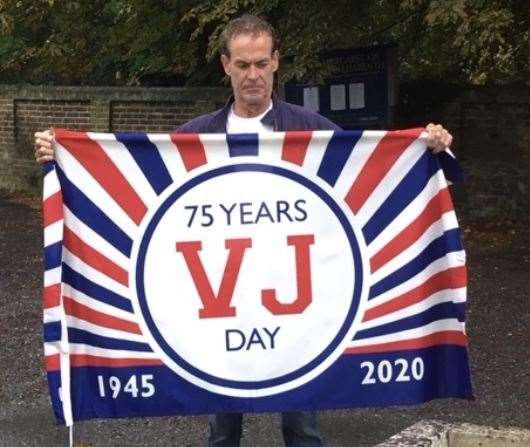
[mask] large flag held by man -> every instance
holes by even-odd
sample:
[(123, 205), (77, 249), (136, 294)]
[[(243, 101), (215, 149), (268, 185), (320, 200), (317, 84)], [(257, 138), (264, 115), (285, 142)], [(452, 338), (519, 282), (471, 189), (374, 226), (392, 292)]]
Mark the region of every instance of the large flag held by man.
[(44, 194), (44, 347), (52, 404), (59, 424), (92, 418), (209, 413), (317, 409), (412, 404), (443, 397), (471, 398), (464, 316), (466, 292), (465, 256), (447, 184), (437, 156), (426, 150), (421, 128), (399, 131), (292, 132), (261, 134), (200, 134), (90, 133), (56, 130), (56, 162), (45, 165)]

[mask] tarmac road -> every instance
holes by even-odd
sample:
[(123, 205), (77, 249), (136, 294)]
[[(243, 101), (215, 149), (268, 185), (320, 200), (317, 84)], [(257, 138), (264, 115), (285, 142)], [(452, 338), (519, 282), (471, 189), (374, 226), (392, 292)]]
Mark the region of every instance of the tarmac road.
[[(530, 281), (530, 221), (515, 225), (486, 228), (471, 224), (463, 225), (470, 275), (467, 316), (472, 374), (476, 400), (438, 400), (420, 406), (321, 412), (321, 426), (328, 447), (371, 446), (422, 419), (437, 419), (449, 422), (467, 422), (481, 425), (530, 427), (530, 299), (528, 288)], [(0, 446), (52, 446), (69, 445), (66, 428), (56, 427), (49, 402), (42, 357), (41, 326), (41, 220), (37, 200), (0, 194), (0, 331), (1, 335), (0, 402)], [(75, 446), (203, 446), (207, 435), (206, 416), (91, 421), (75, 424)], [(282, 446), (278, 415), (246, 415), (242, 446)]]

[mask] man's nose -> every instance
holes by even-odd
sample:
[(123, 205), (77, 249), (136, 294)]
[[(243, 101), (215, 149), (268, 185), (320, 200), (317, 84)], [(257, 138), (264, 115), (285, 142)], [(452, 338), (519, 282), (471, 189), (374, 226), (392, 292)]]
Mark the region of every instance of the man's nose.
[(258, 77), (258, 68), (251, 64), (248, 70), (248, 74), (247, 74), (249, 79), (257, 79)]

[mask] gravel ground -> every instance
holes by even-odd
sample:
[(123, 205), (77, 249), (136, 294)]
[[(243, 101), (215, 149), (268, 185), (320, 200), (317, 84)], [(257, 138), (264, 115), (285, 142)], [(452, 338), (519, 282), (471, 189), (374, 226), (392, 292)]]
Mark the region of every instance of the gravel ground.
[[(486, 226), (470, 223), (463, 224), (470, 276), (467, 316), (472, 374), (476, 401), (440, 400), (417, 406), (321, 412), (321, 425), (327, 446), (371, 446), (422, 419), (437, 419), (449, 422), (467, 422), (481, 425), (530, 427), (530, 303), (528, 289), (530, 281), (530, 221), (524, 223)], [(67, 445), (68, 435), (64, 427), (56, 427), (49, 402), (42, 357), (41, 330), (41, 221), (38, 200), (5, 194), (0, 194), (0, 329), (1, 334), (0, 403), (0, 446), (50, 446)], [(204, 446), (207, 430), (206, 418), (202, 416), (91, 421), (75, 425), (75, 446)], [(242, 446), (282, 446), (277, 415), (246, 415)]]

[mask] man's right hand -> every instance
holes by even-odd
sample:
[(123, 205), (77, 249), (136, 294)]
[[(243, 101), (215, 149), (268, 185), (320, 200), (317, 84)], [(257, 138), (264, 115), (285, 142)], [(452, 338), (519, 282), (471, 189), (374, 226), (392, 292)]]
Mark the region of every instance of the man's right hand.
[(34, 135), (35, 139), (34, 143), (35, 151), (35, 158), (38, 163), (43, 163), (54, 159), (54, 134), (52, 129), (40, 132), (36, 132)]

